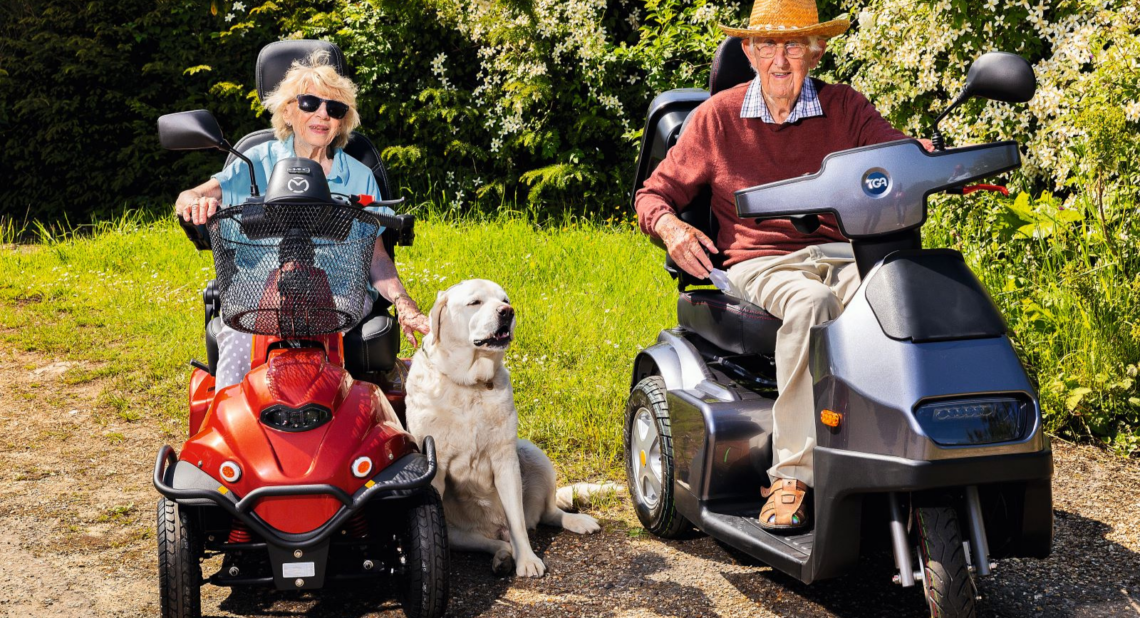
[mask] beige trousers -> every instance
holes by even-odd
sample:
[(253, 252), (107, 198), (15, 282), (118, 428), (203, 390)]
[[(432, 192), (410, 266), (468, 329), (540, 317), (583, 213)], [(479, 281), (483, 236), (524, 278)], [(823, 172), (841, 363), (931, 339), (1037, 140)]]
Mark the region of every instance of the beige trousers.
[(795, 479), (814, 487), (813, 456), (815, 440), (813, 380), (809, 368), (809, 327), (837, 318), (860, 286), (850, 243), (838, 242), (811, 246), (786, 255), (755, 258), (730, 267), (727, 272), (733, 295), (757, 305), (783, 321), (777, 335), (775, 357), (779, 395), (774, 405), (773, 466), (767, 471), (772, 478)]

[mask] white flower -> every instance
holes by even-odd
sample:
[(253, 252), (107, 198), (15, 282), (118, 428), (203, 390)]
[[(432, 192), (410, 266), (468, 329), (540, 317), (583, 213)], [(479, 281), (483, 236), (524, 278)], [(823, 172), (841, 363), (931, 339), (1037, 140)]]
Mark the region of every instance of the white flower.
[(224, 18), (226, 22), (231, 22), (235, 17), (235, 16), (232, 12), (226, 14), (225, 18)]
[(232, 6), (232, 10), (239, 11), (244, 11), (246, 7), (245, 6), (243, 2), (239, 1), (235, 2), (234, 2)]
[(444, 63), (446, 60), (446, 53), (441, 52), (431, 61), (431, 69), (433, 74), (441, 77), (445, 74), (446, 70)]
[(1124, 109), (1126, 117), (1129, 121), (1140, 121), (1140, 102), (1134, 101), (1129, 103), (1125, 104)]

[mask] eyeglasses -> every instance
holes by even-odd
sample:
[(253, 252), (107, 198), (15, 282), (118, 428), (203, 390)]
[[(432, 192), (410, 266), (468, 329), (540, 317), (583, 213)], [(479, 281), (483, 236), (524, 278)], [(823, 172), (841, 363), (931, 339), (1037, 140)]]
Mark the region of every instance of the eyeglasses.
[(307, 113), (312, 113), (318, 111), (323, 102), (328, 116), (334, 119), (343, 119), (349, 111), (349, 106), (342, 102), (334, 100), (326, 99), (309, 94), (301, 94), (296, 97), (297, 104), (300, 110)]
[(796, 41), (788, 41), (780, 43), (770, 40), (760, 42), (754, 40), (753, 47), (760, 58), (771, 58), (775, 56), (777, 48), (782, 46), (786, 57), (788, 58), (795, 59), (803, 57), (806, 51), (807, 46), (803, 43)]

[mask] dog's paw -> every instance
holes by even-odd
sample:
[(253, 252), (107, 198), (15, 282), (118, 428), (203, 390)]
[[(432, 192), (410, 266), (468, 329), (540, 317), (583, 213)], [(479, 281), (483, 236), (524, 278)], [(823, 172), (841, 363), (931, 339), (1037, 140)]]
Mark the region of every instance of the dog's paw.
[(593, 517), (585, 514), (565, 514), (562, 519), (563, 529), (580, 534), (591, 534), (600, 531), (601, 527)]
[(541, 577), (544, 575), (546, 568), (543, 562), (534, 553), (519, 559), (516, 565), (516, 575), (520, 577)]
[(494, 556), (492, 563), (492, 571), (497, 576), (505, 576), (510, 574), (515, 568), (515, 564), (513, 555), (509, 549), (500, 549)]

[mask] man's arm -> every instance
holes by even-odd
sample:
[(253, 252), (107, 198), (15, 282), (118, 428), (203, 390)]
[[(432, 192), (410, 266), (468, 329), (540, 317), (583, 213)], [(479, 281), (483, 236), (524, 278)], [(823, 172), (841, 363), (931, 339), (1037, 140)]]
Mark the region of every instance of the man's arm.
[(715, 170), (715, 118), (710, 105), (706, 102), (693, 111), (694, 116), (675, 146), (669, 150), (664, 161), (658, 166), (636, 195), (635, 206), (641, 230), (662, 240), (675, 263), (693, 276), (705, 279), (713, 266), (706, 252), (718, 253), (715, 243), (706, 235), (678, 218), (675, 214), (689, 204), (703, 187), (711, 184)]

